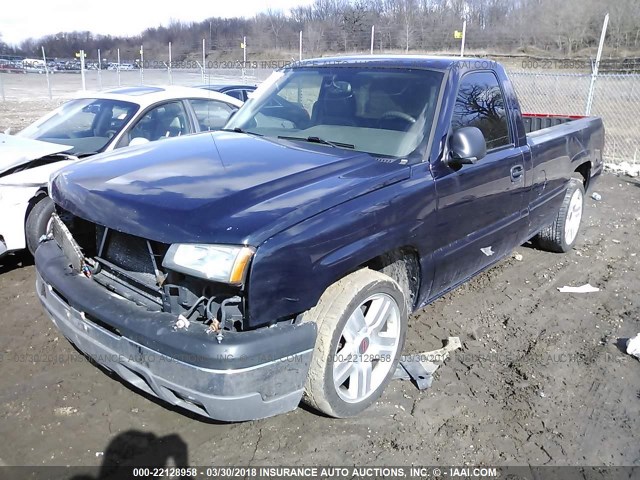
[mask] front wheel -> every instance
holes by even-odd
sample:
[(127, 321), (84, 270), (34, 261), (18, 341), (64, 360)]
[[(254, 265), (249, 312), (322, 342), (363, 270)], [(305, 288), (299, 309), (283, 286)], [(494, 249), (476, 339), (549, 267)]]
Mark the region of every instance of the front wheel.
[(316, 306), (304, 314), (303, 320), (316, 322), (318, 331), (315, 348), (306, 383), (304, 401), (316, 409), (328, 415), (339, 418), (357, 415), (378, 399), (393, 376), (403, 348), (407, 329), (407, 317), (406, 302), (400, 286), (391, 278), (381, 273), (363, 268), (343, 278), (327, 289)]
[(581, 181), (577, 179), (571, 179), (562, 204), (554, 221), (543, 229), (535, 238), (539, 247), (545, 250), (562, 253), (567, 252), (572, 249), (576, 241), (580, 226), (583, 213), (584, 199), (585, 190)]
[(55, 207), (54, 203), (50, 197), (45, 195), (33, 206), (27, 218), (25, 226), (25, 236), (28, 249), (33, 256), (39, 244), (41, 236), (46, 234), (53, 212), (54, 214)]

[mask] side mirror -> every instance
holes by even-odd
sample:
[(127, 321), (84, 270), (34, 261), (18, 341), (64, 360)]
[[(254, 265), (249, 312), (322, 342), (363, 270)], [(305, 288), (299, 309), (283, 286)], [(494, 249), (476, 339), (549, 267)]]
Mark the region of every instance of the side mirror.
[(143, 145), (149, 143), (149, 140), (143, 137), (135, 137), (129, 142), (129, 146), (134, 146)]
[(449, 161), (458, 165), (467, 164), (473, 164), (480, 160), (486, 156), (486, 140), (481, 130), (476, 127), (463, 127), (454, 131), (450, 139), (450, 145), (451, 158)]

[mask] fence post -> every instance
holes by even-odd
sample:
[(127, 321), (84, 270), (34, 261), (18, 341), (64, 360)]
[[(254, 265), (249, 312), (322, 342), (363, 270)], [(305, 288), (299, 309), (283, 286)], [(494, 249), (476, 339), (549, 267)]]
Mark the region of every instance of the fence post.
[(102, 71), (101, 62), (101, 54), (100, 49), (97, 49), (98, 59), (98, 76), (99, 86), (99, 90), (102, 90), (103, 88), (101, 76), (101, 69)]
[(463, 57), (464, 55), (465, 44), (466, 32), (466, 20), (463, 21), (462, 35), (461, 44), (461, 48), (460, 57)]
[(172, 44), (170, 41), (168, 45), (169, 47), (169, 57), (168, 70), (169, 84), (172, 85), (172, 73), (171, 69), (172, 61)]
[(242, 48), (243, 50), (243, 57), (242, 74), (242, 78), (244, 82), (245, 77), (246, 57), (247, 47), (246, 40), (246, 36), (243, 36)]
[(121, 86), (120, 67), (120, 50), (118, 47), (117, 52), (117, 76), (118, 84), (119, 88)]
[(205, 43), (206, 41), (204, 37), (202, 40), (202, 63), (201, 70), (202, 82), (204, 85), (205, 81), (205, 74), (206, 56)]
[(370, 52), (371, 55), (373, 55), (374, 49), (375, 28), (375, 25), (372, 25), (371, 30)]
[(609, 18), (608, 12), (605, 16), (603, 25), (598, 49), (596, 58), (596, 62), (593, 70), (589, 89), (586, 107), (585, 112), (585, 116), (589, 116), (591, 113), (596, 78), (598, 74), (599, 67), (602, 51), (607, 29)]
[(82, 87), (83, 91), (86, 91), (85, 67), (85, 53), (83, 49), (81, 49), (80, 52), (81, 75)]
[(143, 45), (141, 45), (140, 52), (140, 85), (143, 85), (144, 81), (144, 52)]
[(41, 50), (42, 48), (42, 53), (45, 69), (46, 78), (48, 90), (49, 99), (51, 100), (52, 98), (52, 94), (51, 90), (50, 81), (47, 63), (44, 47), (42, 45)]
[(303, 32), (302, 29), (299, 33), (299, 61), (302, 61), (302, 56), (303, 38)]

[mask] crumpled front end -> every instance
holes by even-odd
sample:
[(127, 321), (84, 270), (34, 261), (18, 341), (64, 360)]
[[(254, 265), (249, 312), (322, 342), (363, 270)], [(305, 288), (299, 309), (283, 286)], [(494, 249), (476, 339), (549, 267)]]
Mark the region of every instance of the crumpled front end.
[(172, 404), (211, 418), (227, 421), (239, 421), (266, 417), (294, 409), (300, 401), (315, 340), (315, 324), (298, 325), (287, 322), (249, 331), (243, 328), (243, 292), (238, 287), (222, 286), (162, 269), (162, 258), (169, 246), (105, 228), (59, 210), (60, 217), (54, 217), (53, 239), (42, 243), (36, 252), (37, 292), (43, 305), (58, 328), (77, 348), (132, 385)]

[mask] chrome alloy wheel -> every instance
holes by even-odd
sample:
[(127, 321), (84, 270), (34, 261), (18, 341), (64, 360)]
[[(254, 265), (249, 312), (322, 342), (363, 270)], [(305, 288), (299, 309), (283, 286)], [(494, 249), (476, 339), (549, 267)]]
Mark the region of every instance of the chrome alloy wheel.
[(572, 244), (576, 237), (580, 226), (583, 208), (583, 193), (578, 189), (576, 189), (573, 194), (570, 201), (565, 222), (564, 230), (565, 236), (565, 241), (568, 245)]
[(346, 322), (335, 352), (333, 368), (333, 379), (336, 392), (343, 401), (351, 403), (360, 402), (370, 396), (381, 384), (388, 374), (399, 347), (401, 327), (400, 310), (395, 300), (388, 294), (378, 293), (370, 296), (355, 309)]

